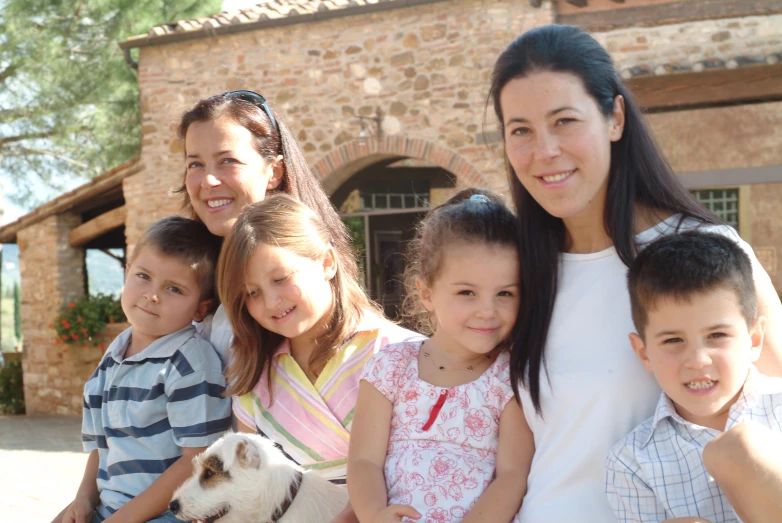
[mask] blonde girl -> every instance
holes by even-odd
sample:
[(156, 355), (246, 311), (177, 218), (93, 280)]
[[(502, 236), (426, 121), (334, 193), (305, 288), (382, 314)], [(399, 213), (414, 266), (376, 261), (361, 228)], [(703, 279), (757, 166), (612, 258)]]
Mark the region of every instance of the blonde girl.
[(248, 206), (241, 214), (223, 246), (218, 267), (218, 290), (234, 335), (227, 375), (239, 430), (261, 434), (275, 441), (291, 459), (306, 469), (312, 469), (336, 483), (344, 483), (349, 439), (360, 374), (364, 364), (381, 346), (417, 336), (385, 320), (360, 287), (353, 264), (343, 263), (352, 253), (334, 238), (332, 230), (308, 206), (287, 195), (279, 194)]
[(421, 224), (407, 272), (408, 308), (431, 337), (425, 340), (406, 341), (382, 348), (367, 364), (361, 382), (349, 457), (348, 486), (354, 509), (361, 523), (381, 523), (413, 519), (428, 523), (511, 522), (518, 510), (526, 488), (526, 479), (534, 449), (531, 434), (511, 388), (507, 341), (513, 329), (519, 305), (517, 231), (516, 218), (496, 196), (485, 191), (467, 189), (433, 210)]

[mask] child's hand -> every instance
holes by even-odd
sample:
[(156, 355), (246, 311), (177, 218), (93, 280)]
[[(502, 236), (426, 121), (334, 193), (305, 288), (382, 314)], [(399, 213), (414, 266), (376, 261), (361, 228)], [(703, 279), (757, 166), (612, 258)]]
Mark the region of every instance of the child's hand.
[(406, 505), (401, 505), (395, 504), (387, 507), (376, 515), (372, 523), (390, 523), (402, 521), (404, 517), (416, 520), (420, 519), (422, 516), (413, 507)]
[(89, 500), (77, 497), (66, 509), (62, 519), (62, 523), (91, 523), (95, 508)]

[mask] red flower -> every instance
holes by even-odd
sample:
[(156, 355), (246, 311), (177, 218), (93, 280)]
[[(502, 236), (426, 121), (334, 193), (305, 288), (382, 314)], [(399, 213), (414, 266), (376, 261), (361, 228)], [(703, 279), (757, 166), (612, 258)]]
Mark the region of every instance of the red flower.
[(74, 302), (70, 302), (68, 305), (68, 307), (72, 309), (76, 306)]
[(71, 336), (71, 338), (75, 341), (79, 339), (79, 337), (76, 333), (72, 333)]
[(83, 320), (83, 319), (80, 315), (77, 319), (77, 323), (81, 323)]
[(65, 334), (64, 333), (61, 337), (62, 340), (68, 340), (68, 336)]
[(87, 332), (87, 331), (86, 327), (82, 327), (81, 330), (81, 332), (86, 334)]
[(105, 348), (106, 348), (104, 343), (100, 343), (98, 346), (99, 349), (101, 350), (105, 350)]
[(491, 432), (491, 421), (489, 417), (479, 409), (470, 409), (465, 417), (465, 434), (474, 438), (479, 439), (487, 435)]

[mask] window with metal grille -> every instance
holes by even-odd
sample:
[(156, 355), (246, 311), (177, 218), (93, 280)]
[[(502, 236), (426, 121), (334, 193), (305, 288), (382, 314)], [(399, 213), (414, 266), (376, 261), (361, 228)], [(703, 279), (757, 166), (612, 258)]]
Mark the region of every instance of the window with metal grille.
[(695, 190), (691, 191), (694, 197), (703, 205), (714, 213), (717, 217), (738, 230), (739, 224), (739, 188), (729, 188), (727, 189), (711, 189)]
[(403, 209), (428, 208), (429, 204), (429, 195), (425, 193), (424, 194), (404, 193), (365, 193), (361, 192), (361, 208), (365, 210), (394, 209)]

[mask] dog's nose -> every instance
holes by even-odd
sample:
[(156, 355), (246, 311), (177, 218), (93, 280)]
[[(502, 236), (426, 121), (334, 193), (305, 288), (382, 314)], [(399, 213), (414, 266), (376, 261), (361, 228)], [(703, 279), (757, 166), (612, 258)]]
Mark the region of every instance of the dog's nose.
[(180, 502), (175, 499), (170, 502), (169, 506), (169, 510), (174, 514), (176, 514), (180, 511), (181, 507)]

